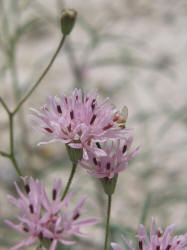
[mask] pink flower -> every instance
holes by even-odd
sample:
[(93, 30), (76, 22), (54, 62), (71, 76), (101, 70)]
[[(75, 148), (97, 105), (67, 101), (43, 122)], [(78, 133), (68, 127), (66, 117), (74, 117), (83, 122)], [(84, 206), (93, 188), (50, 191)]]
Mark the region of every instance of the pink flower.
[[(120, 140), (112, 141), (112, 143), (106, 142), (104, 142), (102, 149), (106, 152), (106, 156), (97, 156), (91, 152), (87, 155), (89, 155), (89, 160), (80, 162), (80, 164), (83, 168), (87, 169), (90, 174), (98, 178), (103, 178), (107, 177), (107, 178), (111, 179), (118, 173), (126, 168), (128, 164), (128, 161), (135, 157), (139, 149), (139, 147), (137, 147), (134, 151), (130, 152), (129, 153), (133, 139), (133, 137), (131, 136), (123, 140)], [(96, 143), (98, 147), (102, 148), (101, 147), (100, 144)]]
[(120, 113), (109, 103), (109, 98), (106, 98), (102, 103), (98, 104), (97, 100), (98, 96), (84, 93), (80, 90), (76, 89), (73, 92), (72, 96), (67, 97), (63, 94), (61, 98), (55, 97), (48, 97), (47, 103), (41, 108), (42, 112), (32, 108), (30, 109), (37, 114), (30, 116), (40, 126), (35, 128), (36, 130), (53, 139), (47, 142), (41, 142), (40, 144), (59, 141), (68, 144), (70, 147), (78, 149), (83, 149), (83, 158), (88, 160), (88, 152), (92, 152), (97, 155), (105, 155), (104, 151), (95, 146), (95, 142), (100, 142), (109, 139), (123, 138), (125, 133), (129, 131), (124, 127), (125, 121), (121, 117)]
[(86, 199), (84, 196), (74, 210), (69, 214), (68, 204), (71, 194), (67, 195), (63, 201), (60, 200), (61, 194), (61, 181), (59, 180), (54, 182), (52, 193), (52, 201), (49, 200), (46, 194), (46, 192), (42, 184), (38, 180), (34, 181), (31, 176), (28, 183), (26, 177), (24, 179), (26, 194), (24, 194), (19, 188), (15, 182), (17, 193), (19, 194), (19, 198), (17, 199), (9, 195), (7, 197), (10, 202), (21, 210), (22, 213), (21, 216), (16, 216), (19, 222), (18, 224), (14, 224), (14, 223), (8, 220), (5, 221), (7, 225), (8, 225), (14, 229), (24, 233), (26, 236), (26, 238), (16, 245), (10, 249), (16, 250), (24, 246), (29, 246), (39, 241), (46, 240), (51, 241), (50, 250), (55, 250), (58, 240), (62, 245), (71, 245), (75, 243), (75, 242), (71, 240), (71, 236), (75, 235), (80, 236), (84, 236), (80, 231), (81, 226), (97, 223), (97, 218), (80, 219), (82, 212), (82, 208)]
[[(140, 225), (139, 228), (138, 232), (139, 248), (141, 250), (171, 250), (186, 249), (187, 241), (187, 235), (185, 235), (173, 236), (174, 227), (175, 225), (173, 224), (167, 227), (164, 233), (161, 228), (158, 228), (158, 230), (156, 230), (155, 221), (156, 220), (152, 219), (152, 223), (150, 231), (150, 237), (148, 237), (148, 235), (143, 225)], [(123, 238), (125, 242), (131, 250), (135, 250), (135, 248), (132, 243), (127, 240), (123, 237)], [(112, 248), (115, 250), (124, 250), (116, 243), (111, 243)]]
[(28, 195), (24, 195), (22, 191), (19, 188), (15, 182), (15, 186), (18, 194), (21, 197), (17, 199), (9, 195), (7, 195), (8, 200), (22, 211), (22, 216), (16, 216), (18, 220), (21, 223), (17, 224), (17, 225), (8, 220), (5, 221), (9, 226), (18, 231), (23, 232), (27, 235), (27, 238), (25, 239), (15, 246), (10, 249), (14, 250), (18, 249), (23, 246), (27, 246), (31, 245), (36, 242), (38, 238), (42, 232), (42, 228), (40, 222), (40, 217), (42, 202), (42, 187), (39, 181), (38, 180), (34, 181), (31, 177), (30, 179), (30, 183), (25, 186)]

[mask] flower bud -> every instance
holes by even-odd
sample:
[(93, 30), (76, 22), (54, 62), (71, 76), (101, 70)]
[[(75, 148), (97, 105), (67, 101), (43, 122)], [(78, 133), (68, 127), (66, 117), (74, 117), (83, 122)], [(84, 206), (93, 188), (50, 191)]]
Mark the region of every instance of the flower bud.
[(77, 12), (73, 9), (64, 9), (62, 10), (61, 21), (61, 29), (63, 34), (65, 35), (69, 35), (73, 28), (76, 20)]
[(104, 190), (106, 194), (110, 196), (114, 193), (118, 177), (118, 174), (117, 174), (111, 179), (107, 178), (109, 177), (105, 177), (101, 179), (100, 179)]
[(83, 150), (81, 149), (72, 148), (66, 144), (66, 149), (69, 157), (73, 164), (77, 164), (79, 160), (82, 160), (83, 154)]

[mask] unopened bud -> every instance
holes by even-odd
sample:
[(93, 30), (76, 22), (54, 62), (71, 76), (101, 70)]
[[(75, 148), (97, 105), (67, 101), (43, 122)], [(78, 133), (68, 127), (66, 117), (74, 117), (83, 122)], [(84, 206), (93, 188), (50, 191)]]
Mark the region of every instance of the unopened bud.
[(61, 21), (61, 29), (63, 34), (65, 35), (69, 35), (73, 28), (76, 20), (77, 12), (73, 9), (64, 9), (62, 10)]

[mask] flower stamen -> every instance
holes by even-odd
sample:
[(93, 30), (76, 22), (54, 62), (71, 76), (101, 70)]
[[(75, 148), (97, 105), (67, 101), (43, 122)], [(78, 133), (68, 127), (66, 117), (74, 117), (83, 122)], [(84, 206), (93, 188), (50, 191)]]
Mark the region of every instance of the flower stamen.
[(74, 118), (74, 114), (73, 109), (70, 113), (70, 117), (73, 121)]
[(45, 128), (46, 131), (50, 133), (54, 133), (53, 132), (50, 128)]
[(61, 106), (59, 105), (57, 105), (57, 109), (58, 113), (62, 114)]
[(90, 124), (91, 126), (93, 124), (96, 118), (96, 115), (94, 114), (91, 119)]

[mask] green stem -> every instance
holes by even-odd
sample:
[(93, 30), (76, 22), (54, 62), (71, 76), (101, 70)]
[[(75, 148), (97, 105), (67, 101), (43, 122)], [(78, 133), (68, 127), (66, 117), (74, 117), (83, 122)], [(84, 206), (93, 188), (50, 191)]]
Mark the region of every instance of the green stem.
[(9, 124), (10, 128), (9, 126), (10, 134), (10, 154), (13, 155), (14, 155), (14, 138), (13, 123), (13, 116), (11, 113), (9, 116)]
[(16, 171), (19, 176), (19, 177), (23, 176), (21, 171), (19, 167), (18, 166), (18, 165), (14, 156), (12, 156), (11, 159), (13, 165)]
[(2, 98), (0, 96), (0, 102), (6, 111), (8, 115), (9, 119), (9, 133), (10, 139), (9, 137), (10, 149), (10, 153), (8, 153), (0, 151), (0, 155), (4, 157), (9, 158), (11, 160), (16, 171), (19, 176), (22, 176), (21, 170), (19, 168), (15, 158), (14, 151), (14, 141), (13, 120), (14, 116), (13, 115), (10, 111), (8, 107)]
[(10, 113), (9, 116), (9, 124), (10, 128), (9, 126), (10, 132), (10, 158), (17, 173), (21, 178), (22, 174), (20, 168), (19, 168), (15, 158), (14, 149), (14, 132), (13, 127), (14, 129), (13, 123), (13, 119), (14, 117), (12, 113)]
[(145, 224), (145, 223), (148, 213), (150, 207), (151, 199), (151, 195), (149, 192), (146, 197), (142, 211), (140, 222), (140, 224)]
[(105, 243), (104, 250), (107, 250), (108, 244), (109, 233), (110, 221), (111, 206), (112, 200), (112, 195), (108, 195), (108, 200), (107, 215), (106, 228), (105, 239)]
[(7, 152), (0, 151), (0, 155), (4, 157), (9, 158), (11, 157), (10, 154), (6, 153)]
[(66, 195), (69, 190), (70, 186), (72, 182), (72, 180), (76, 171), (77, 165), (78, 164), (73, 163), (71, 172), (69, 178), (69, 180), (68, 181), (65, 189), (61, 199), (62, 201), (64, 199)]
[(8, 107), (2, 98), (0, 96), (0, 102), (4, 108), (8, 115), (10, 115), (10, 111)]
[(39, 78), (35, 83), (33, 86), (23, 98), (18, 104), (14, 111), (13, 110), (13, 115), (17, 113), (17, 112), (23, 104), (30, 96), (36, 88), (40, 83), (47, 73), (48, 72), (57, 56), (65, 41), (66, 37), (64, 34), (53, 56), (48, 65)]

